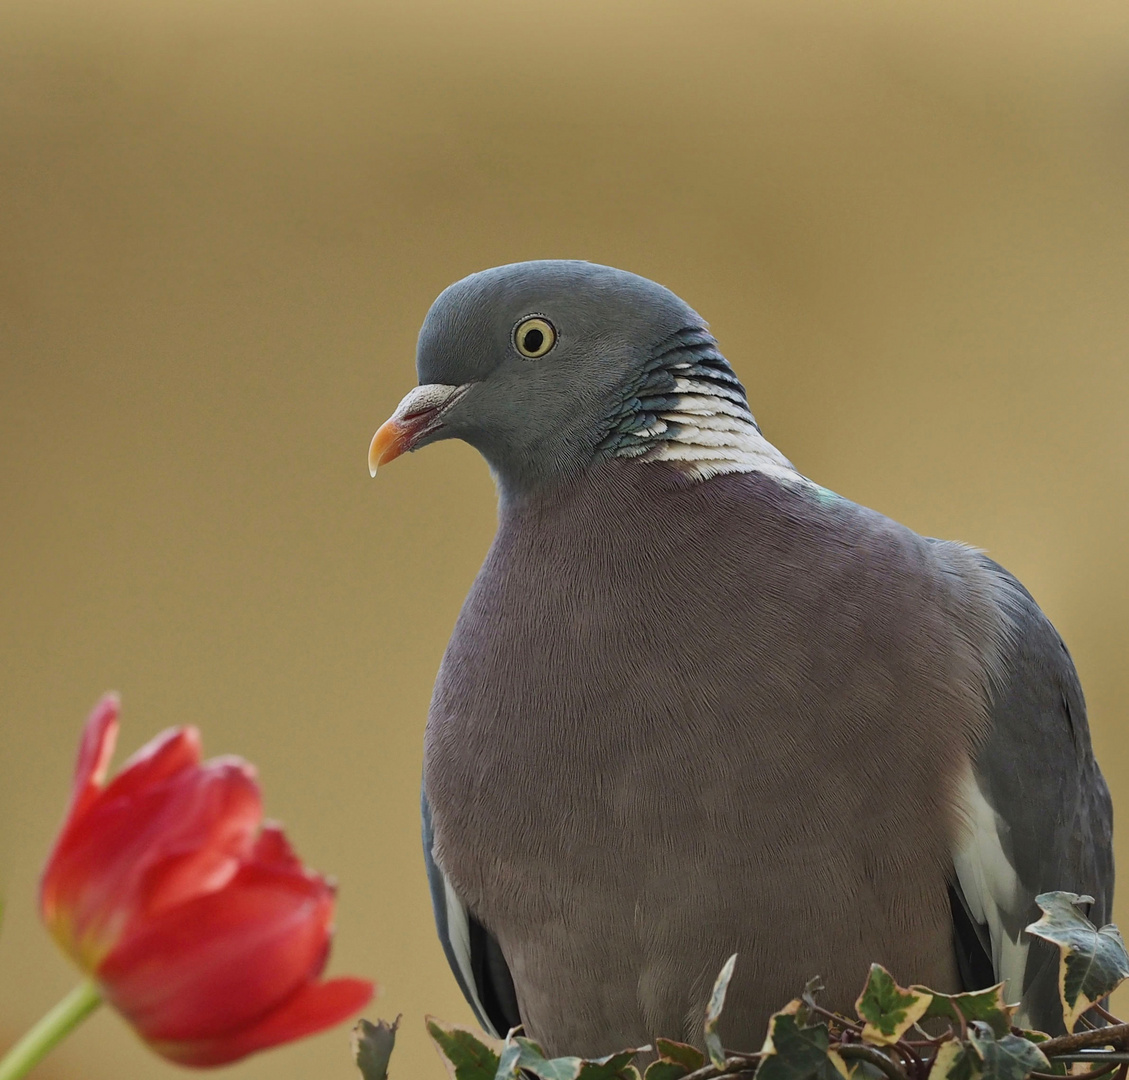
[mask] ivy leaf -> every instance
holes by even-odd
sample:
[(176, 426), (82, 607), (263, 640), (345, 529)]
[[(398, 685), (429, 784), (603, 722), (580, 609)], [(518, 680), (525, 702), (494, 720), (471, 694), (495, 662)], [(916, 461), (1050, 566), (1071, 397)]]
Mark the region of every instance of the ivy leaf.
[(519, 1062), (522, 1052), (522, 1047), (511, 1038), (508, 1038), (499, 1057), (499, 1063), (495, 1075), (495, 1080), (515, 1080), (520, 1074)]
[(648, 1066), (644, 1075), (644, 1080), (678, 1080), (705, 1065), (705, 1056), (694, 1046), (665, 1039), (657, 1038), (655, 1047), (660, 1056)]
[(829, 1050), (829, 1033), (826, 1024), (803, 1026), (798, 1021), (797, 1014), (801, 1003), (797, 1000), (771, 1017), (768, 1034), (761, 1052), (763, 1056), (755, 1073), (754, 1080), (847, 1080), (848, 1074), (845, 1062), (835, 1051)]
[(969, 1026), (969, 1039), (975, 1052), (980, 1059), (980, 1070), (983, 1080), (1024, 1080), (1032, 1070), (1050, 1072), (1050, 1062), (1035, 1043), (1016, 1035), (1007, 1034), (997, 1039), (988, 1023), (974, 1020)]
[(658, 1059), (652, 1062), (646, 1069), (643, 1080), (680, 1080), (694, 1070), (689, 1069), (680, 1063), (662, 1059)]
[(577, 1057), (546, 1058), (541, 1047), (531, 1039), (514, 1035), (507, 1043), (507, 1050), (512, 1045), (520, 1048), (513, 1065), (518, 1069), (528, 1071), (545, 1080), (640, 1080), (638, 1070), (631, 1063), (636, 1054), (650, 1050), (650, 1046), (623, 1050), (597, 1059), (585, 1059)]
[(980, 1065), (973, 1051), (959, 1041), (951, 1040), (940, 1045), (935, 1056), (928, 1075), (928, 1080), (980, 1080)]
[(389, 1060), (394, 1046), (396, 1034), (402, 1017), (398, 1016), (391, 1025), (382, 1019), (375, 1025), (364, 1019), (359, 1020), (352, 1030), (352, 1049), (355, 1061), (364, 1080), (386, 1080)]
[(513, 1041), (523, 1048), (517, 1062), (519, 1069), (530, 1071), (544, 1080), (578, 1080), (584, 1061), (577, 1057), (564, 1057), (549, 1059), (545, 1057), (539, 1046), (524, 1037), (516, 1036)]
[(655, 1047), (661, 1058), (676, 1062), (686, 1067), (688, 1071), (695, 1071), (705, 1065), (705, 1057), (697, 1047), (688, 1044), (662, 1038), (657, 1038)]
[(893, 1044), (926, 1013), (932, 999), (932, 993), (922, 987), (907, 989), (899, 986), (884, 967), (874, 962), (871, 966), (867, 982), (856, 1003), (857, 1014), (864, 1022), (863, 1039), (879, 1046)]
[(707, 1006), (704, 1029), (706, 1047), (711, 1061), (719, 1069), (724, 1066), (725, 1056), (720, 1037), (717, 1032), (718, 1024), (724, 1005), (726, 995), (738, 954), (733, 954), (728, 959), (717, 976)]
[(1098, 929), (1082, 913), (1076, 905), (1094, 902), (1092, 897), (1062, 891), (1045, 893), (1035, 898), (1044, 915), (1026, 928), (1027, 932), (1050, 942), (1058, 947), (1060, 952), (1059, 987), (1065, 1025), (1068, 1032), (1072, 1032), (1079, 1016), (1118, 987), (1129, 975), (1129, 955), (1117, 927), (1111, 924)]
[(959, 1026), (961, 1018), (967, 1023), (976, 1020), (988, 1023), (996, 1036), (1004, 1036), (1010, 1031), (1014, 1008), (1006, 1003), (1003, 996), (1003, 982), (985, 990), (950, 995), (938, 993), (921, 986), (913, 986), (911, 990), (932, 994), (932, 1000), (923, 1015), (923, 1019), (936, 1018), (946, 1018)]
[[(1037, 1030), (1016, 1028), (1015, 1032), (1031, 1042), (1037, 1044), (1049, 1041), (1052, 1037), (1047, 1033)], [(1051, 1061), (1050, 1072), (1058, 1076), (1068, 1076), (1071, 1072), (1071, 1065), (1058, 1059)]]
[(425, 1019), (426, 1028), (442, 1059), (452, 1080), (494, 1080), (499, 1071), (499, 1062), (505, 1044), (479, 1031), (457, 1025), (450, 1025), (428, 1015)]
[(578, 1080), (641, 1080), (640, 1075), (632, 1060), (636, 1054), (650, 1050), (650, 1046), (624, 1051), (598, 1059), (584, 1061)]

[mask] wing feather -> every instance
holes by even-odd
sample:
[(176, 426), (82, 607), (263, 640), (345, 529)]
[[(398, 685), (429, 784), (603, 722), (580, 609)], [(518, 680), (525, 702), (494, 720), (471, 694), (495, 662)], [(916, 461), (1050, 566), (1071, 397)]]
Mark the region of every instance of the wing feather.
[(432, 820), (426, 793), (421, 790), (421, 808), (423, 849), (437, 931), (450, 967), (463, 994), (483, 1028), (497, 1037), (503, 1037), (521, 1022), (511, 975), (499, 945), (486, 928), (469, 912), (435, 858)]
[(1083, 696), (1075, 668), (1061, 638), (1025, 588), (1011, 575), (987, 558), (983, 559), (998, 580), (998, 597), (1016, 631), (1004, 654), (999, 685), (994, 688), (990, 732), (961, 788), (961, 803), (967, 828), (954, 849), (955, 891), (968, 920), (953, 920), (963, 975), (978, 951), (990, 961), (995, 980), (1007, 980), (1009, 1000), (1021, 1000), (1020, 1022), (1048, 1031), (1063, 1030), (1057, 987), (1057, 959), (1051, 947), (1024, 934), (1024, 927), (1039, 917), (1035, 895), (1060, 888), (1096, 897), (1090, 917), (1100, 924), (1109, 918), (1113, 892), (1112, 810), (1107, 787), (1092, 752)]

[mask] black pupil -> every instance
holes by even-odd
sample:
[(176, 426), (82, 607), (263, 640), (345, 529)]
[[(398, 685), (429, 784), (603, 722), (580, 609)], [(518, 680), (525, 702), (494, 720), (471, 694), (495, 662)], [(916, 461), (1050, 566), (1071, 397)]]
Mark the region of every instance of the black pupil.
[(544, 340), (544, 333), (539, 329), (530, 329), (524, 336), (524, 347), (527, 352), (532, 353), (538, 352), (542, 347)]

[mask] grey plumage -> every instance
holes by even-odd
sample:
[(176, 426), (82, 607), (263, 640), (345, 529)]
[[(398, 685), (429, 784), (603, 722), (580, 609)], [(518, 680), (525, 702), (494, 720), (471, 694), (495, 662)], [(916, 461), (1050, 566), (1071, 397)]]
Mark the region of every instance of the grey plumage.
[[(1048, 944), (1022, 934), (1023, 928), (1041, 916), (1033, 898), (1041, 892), (1064, 888), (1094, 896), (1090, 917), (1099, 926), (1111, 919), (1113, 898), (1112, 807), (1108, 790), (1092, 753), (1086, 709), (1078, 677), (1066, 646), (1026, 589), (1004, 569), (984, 557), (1003, 583), (999, 600), (1017, 629), (1005, 647), (992, 696), (991, 724), (975, 755), (974, 770), (978, 787), (999, 818), (997, 830), (1006, 864), (1015, 869), (1014, 897), (1000, 906), (1001, 923), (1011, 939), (1030, 943), (1021, 982), (1027, 1022), (1040, 1030), (1057, 1031), (1063, 1027), (1058, 992), (1058, 951)], [(986, 927), (980, 927), (978, 936), (989, 957), (993, 953)]]
[[(461, 437), (482, 450), (500, 486), (499, 531), (460, 616), (437, 679), (425, 740), (424, 837), (438, 926), (457, 978), (482, 1020), (501, 1030), (520, 1020), (553, 1053), (600, 1054), (661, 1035), (697, 1039), (710, 980), (731, 951), (742, 954), (725, 1017), (729, 1045), (759, 1046), (767, 1016), (816, 973), (826, 980), (828, 1004), (845, 1009), (875, 959), (901, 978), (947, 990), (1007, 977), (1028, 1018), (1053, 1029), (1055, 984), (1044, 954), (1021, 938), (1037, 892), (1060, 887), (1097, 896), (1096, 917), (1108, 914), (1113, 881), (1108, 794), (1092, 756), (1078, 679), (1058, 636), (1021, 585), (993, 562), (963, 545), (930, 540), (807, 481), (761, 436), (736, 378), (698, 314), (662, 287), (608, 267), (548, 262), (497, 268), (455, 284), (436, 301), (419, 337), (420, 384), (373, 441), (372, 464), (442, 437)], [(557, 335), (545, 355), (527, 360), (516, 335), (533, 315)]]

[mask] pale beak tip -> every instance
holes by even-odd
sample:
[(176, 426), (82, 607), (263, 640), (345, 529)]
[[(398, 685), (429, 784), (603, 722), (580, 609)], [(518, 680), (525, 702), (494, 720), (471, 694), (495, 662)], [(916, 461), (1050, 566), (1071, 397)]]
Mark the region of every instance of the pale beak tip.
[(368, 461), (370, 476), (375, 477), (380, 466), (398, 457), (407, 447), (404, 441), (404, 433), (400, 425), (393, 418), (382, 425), (374, 435), (369, 447)]
[(375, 478), (381, 461), (380, 459), (383, 448), (381, 437), (382, 429), (376, 433), (371, 441), (368, 454), (368, 466), (371, 477)]

